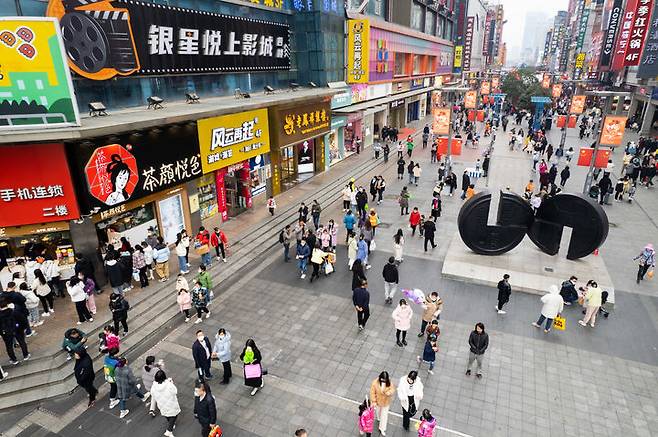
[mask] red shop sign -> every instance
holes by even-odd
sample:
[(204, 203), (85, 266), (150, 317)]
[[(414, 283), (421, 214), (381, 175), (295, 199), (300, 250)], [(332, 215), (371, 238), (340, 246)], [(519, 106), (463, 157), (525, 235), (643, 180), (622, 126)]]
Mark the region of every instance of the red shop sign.
[(120, 144), (112, 144), (95, 149), (85, 167), (85, 173), (87, 180), (90, 194), (100, 201), (110, 206), (125, 202), (129, 199), (134, 191), (139, 179), (139, 172), (135, 156)]
[(0, 174), (0, 227), (13, 226), (71, 220), (79, 218), (79, 212), (63, 144), (54, 143), (52, 144), (42, 144), (7, 146), (0, 147), (0, 160), (3, 168)]

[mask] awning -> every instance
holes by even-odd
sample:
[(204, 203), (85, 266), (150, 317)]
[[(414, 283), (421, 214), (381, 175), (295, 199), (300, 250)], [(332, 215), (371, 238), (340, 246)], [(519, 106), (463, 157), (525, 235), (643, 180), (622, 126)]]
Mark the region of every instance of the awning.
[[(363, 111), (376, 106), (385, 105), (393, 101), (414, 96), (428, 92), (433, 90), (432, 86), (424, 88), (413, 90), (402, 93), (396, 94), (381, 98), (359, 103), (345, 107), (332, 110), (333, 113), (351, 113)], [(378, 112), (378, 110), (372, 112)]]

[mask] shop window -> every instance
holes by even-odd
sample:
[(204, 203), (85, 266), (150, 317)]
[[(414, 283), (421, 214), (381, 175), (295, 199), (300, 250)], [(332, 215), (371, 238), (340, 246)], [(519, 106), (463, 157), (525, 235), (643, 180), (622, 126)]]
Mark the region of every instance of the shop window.
[(0, 258), (7, 260), (10, 264), (17, 258), (28, 258), (41, 256), (46, 257), (51, 257), (58, 260), (60, 267), (75, 263), (71, 236), (69, 231), (61, 231), (39, 234), (14, 237), (6, 237), (0, 238)]
[(407, 74), (406, 67), (406, 60), (407, 54), (403, 53), (395, 53), (395, 70), (394, 75), (397, 76), (403, 76)]
[(439, 16), (437, 23), (437, 28), (436, 35), (439, 37), (443, 38), (443, 35), (446, 23), (446, 18), (440, 15)]
[(446, 20), (446, 24), (445, 29), (444, 38), (448, 40), (452, 40), (453, 26), (453, 22), (448, 20)]
[(386, 12), (387, 0), (371, 0), (369, 4), (369, 12), (374, 15), (384, 18), (386, 17)]
[(216, 188), (214, 174), (214, 172), (200, 178), (197, 184), (198, 189), (199, 207), (201, 219), (202, 220), (212, 217), (218, 213), (218, 208)]
[(141, 243), (144, 239), (148, 232), (148, 228), (152, 227), (157, 230), (158, 226), (153, 204), (151, 203), (138, 207), (97, 223), (96, 225), (99, 242), (102, 244), (119, 244), (120, 237), (126, 237), (132, 245)]
[(434, 56), (428, 56), (427, 68), (426, 72), (429, 73), (434, 73), (436, 70), (436, 57)]
[(425, 33), (432, 35), (436, 35), (436, 13), (428, 9), (426, 12), (425, 21)]
[[(13, 3), (19, 3), (20, 11), (23, 16), (45, 16), (46, 12), (47, 2), (36, 0), (21, 0), (18, 2), (12, 0)], [(1, 7), (0, 9), (5, 16), (5, 2), (4, 0), (0, 2)]]
[(413, 73), (414, 75), (421, 74), (422, 72), (422, 56), (420, 55), (413, 55)]
[(410, 27), (415, 30), (422, 31), (423, 29), (423, 9), (422, 5), (414, 2), (411, 8), (411, 18)]

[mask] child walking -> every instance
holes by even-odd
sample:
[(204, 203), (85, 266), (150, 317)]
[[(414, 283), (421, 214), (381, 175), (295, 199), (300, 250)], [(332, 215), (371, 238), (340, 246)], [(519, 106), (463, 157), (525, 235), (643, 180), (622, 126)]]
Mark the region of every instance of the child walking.
[(421, 421), (418, 427), (418, 437), (434, 437), (434, 430), (436, 426), (436, 420), (428, 409), (424, 409), (421, 417)]
[(427, 338), (424, 348), (422, 359), (421, 360), (421, 356), (417, 356), (417, 361), (419, 365), (423, 362), (429, 363), (428, 373), (432, 375), (434, 374), (433, 370), (436, 358), (436, 352), (438, 351), (437, 336), (433, 334), (429, 334)]
[(371, 405), (369, 399), (366, 398), (363, 403), (359, 407), (359, 419), (358, 423), (360, 435), (364, 435), (367, 437), (371, 437), (373, 430), (374, 425), (375, 413), (374, 409)]

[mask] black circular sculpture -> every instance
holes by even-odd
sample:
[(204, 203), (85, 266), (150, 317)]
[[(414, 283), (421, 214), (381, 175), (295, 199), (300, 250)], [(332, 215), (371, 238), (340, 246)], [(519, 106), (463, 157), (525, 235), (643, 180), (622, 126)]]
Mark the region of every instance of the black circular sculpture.
[(508, 252), (520, 243), (527, 232), (531, 240), (544, 252), (550, 255), (558, 254), (564, 226), (572, 228), (572, 232), (567, 253), (567, 259), (573, 260), (585, 257), (601, 246), (607, 237), (609, 225), (607, 217), (600, 205), (586, 197), (574, 194), (561, 194), (545, 199), (535, 216), (527, 201), (517, 194), (506, 192), (501, 194), (495, 225), (487, 225), (492, 195), (486, 191), (477, 194), (463, 204), (458, 217), (458, 228), (463, 242), (474, 252), (484, 255), (498, 255)]

